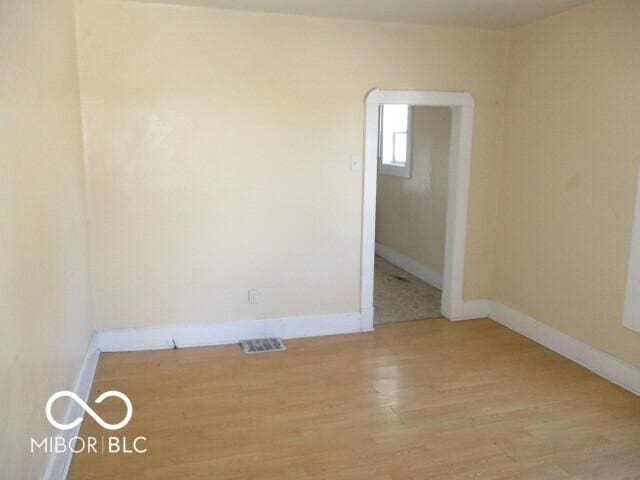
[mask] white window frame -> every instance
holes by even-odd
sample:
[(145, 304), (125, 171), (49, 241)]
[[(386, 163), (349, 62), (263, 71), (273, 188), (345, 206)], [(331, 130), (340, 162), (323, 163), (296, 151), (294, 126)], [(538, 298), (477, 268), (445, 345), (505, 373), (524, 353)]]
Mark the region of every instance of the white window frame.
[[(383, 110), (384, 105), (380, 105), (378, 113), (378, 167), (381, 174), (401, 177), (406, 178), (411, 178), (412, 150), (412, 105), (407, 105), (408, 109), (407, 116), (407, 142), (406, 161), (404, 165), (394, 164), (384, 164), (382, 161), (383, 137), (382, 133), (383, 117)], [(395, 148), (393, 148), (394, 154), (395, 152)]]
[(640, 332), (640, 173), (639, 171), (635, 209), (629, 260), (627, 284), (623, 318), (623, 325), (628, 328), (635, 331)]

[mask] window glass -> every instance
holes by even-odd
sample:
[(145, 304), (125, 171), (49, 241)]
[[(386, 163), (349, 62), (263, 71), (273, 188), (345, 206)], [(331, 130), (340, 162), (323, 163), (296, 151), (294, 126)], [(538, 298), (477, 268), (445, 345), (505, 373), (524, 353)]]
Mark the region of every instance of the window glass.
[(409, 105), (400, 105), (388, 104), (382, 106), (381, 117), (381, 145), (382, 149), (381, 156), (381, 160), (384, 165), (388, 165), (405, 166), (407, 161), (408, 123)]

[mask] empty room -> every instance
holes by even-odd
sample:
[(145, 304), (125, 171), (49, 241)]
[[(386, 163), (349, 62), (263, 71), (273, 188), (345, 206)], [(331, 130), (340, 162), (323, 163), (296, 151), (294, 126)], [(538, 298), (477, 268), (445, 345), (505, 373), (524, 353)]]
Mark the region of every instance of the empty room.
[(0, 479), (431, 480), (640, 480), (640, 0), (0, 0), (0, 378)]

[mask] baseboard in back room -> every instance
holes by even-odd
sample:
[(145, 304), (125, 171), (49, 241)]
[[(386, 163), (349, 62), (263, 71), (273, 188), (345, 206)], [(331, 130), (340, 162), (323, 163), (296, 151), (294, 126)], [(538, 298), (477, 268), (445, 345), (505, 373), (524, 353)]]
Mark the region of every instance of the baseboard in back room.
[(404, 270), (434, 287), (442, 290), (443, 282), (443, 278), (442, 274), (427, 266), (422, 264), (417, 261), (386, 246), (376, 242), (375, 247), (375, 253), (386, 260), (390, 263)]

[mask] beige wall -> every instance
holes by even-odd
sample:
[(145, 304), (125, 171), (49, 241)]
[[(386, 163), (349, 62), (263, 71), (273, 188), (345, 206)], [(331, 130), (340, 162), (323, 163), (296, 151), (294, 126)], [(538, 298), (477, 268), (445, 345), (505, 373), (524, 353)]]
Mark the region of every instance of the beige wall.
[(376, 243), (380, 243), (410, 258), (442, 275), (444, 266), (449, 148), (451, 133), (451, 109), (444, 107), (412, 107), (412, 153), (411, 178), (378, 174), (376, 222)]
[[(80, 0), (79, 52), (88, 172), (93, 270), (93, 317), (100, 328), (216, 321), (358, 310), (362, 174), (349, 169), (349, 155), (362, 152), (364, 97), (372, 87), (470, 91), (476, 102), (464, 298), (494, 298), (629, 362), (640, 363), (640, 335), (622, 327), (622, 309), (639, 157), (640, 3), (634, 0), (597, 2), (514, 30), (507, 67), (510, 32), (321, 19), (96, 0)], [(0, 9), (0, 313), (4, 343), (0, 353), (0, 395), (0, 478), (32, 478), (41, 476), (45, 458), (27, 453), (28, 437), (52, 434), (43, 414), (44, 401), (53, 391), (71, 387), (90, 337), (82, 150), (72, 2), (1, 0)], [(246, 289), (259, 288), (264, 295), (261, 305), (247, 306)], [(502, 124), (509, 125), (503, 145)]]
[(640, 363), (640, 335), (622, 326), (622, 312), (629, 254), (632, 219), (640, 159), (640, 94), (640, 1), (616, 1), (592, 3), (557, 16), (516, 29), (511, 49), (506, 138), (503, 163), (500, 168), (501, 182), (496, 296), (499, 301), (605, 351), (634, 363)]
[[(363, 153), (364, 96), (373, 88), (467, 90), (475, 97), (476, 107), (465, 298), (485, 298), (491, 293), (497, 185), (494, 176), (500, 148), (508, 33), (473, 29), (426, 27), (111, 1), (87, 0), (79, 3), (79, 61), (87, 156), (93, 280), (93, 316), (99, 328), (209, 322), (359, 310), (362, 172), (350, 172), (350, 155)], [(247, 289), (261, 289), (262, 304), (248, 306)]]
[(40, 438), (53, 432), (44, 415), (45, 400), (55, 391), (71, 388), (87, 348), (90, 337), (88, 271), (86, 244), (80, 113), (74, 32), (74, 10), (72, 1), (43, 1), (1, 0), (0, 5), (0, 175), (0, 319), (2, 338), (0, 357), (0, 479), (41, 479), (46, 460), (43, 455), (29, 453), (29, 437)]

